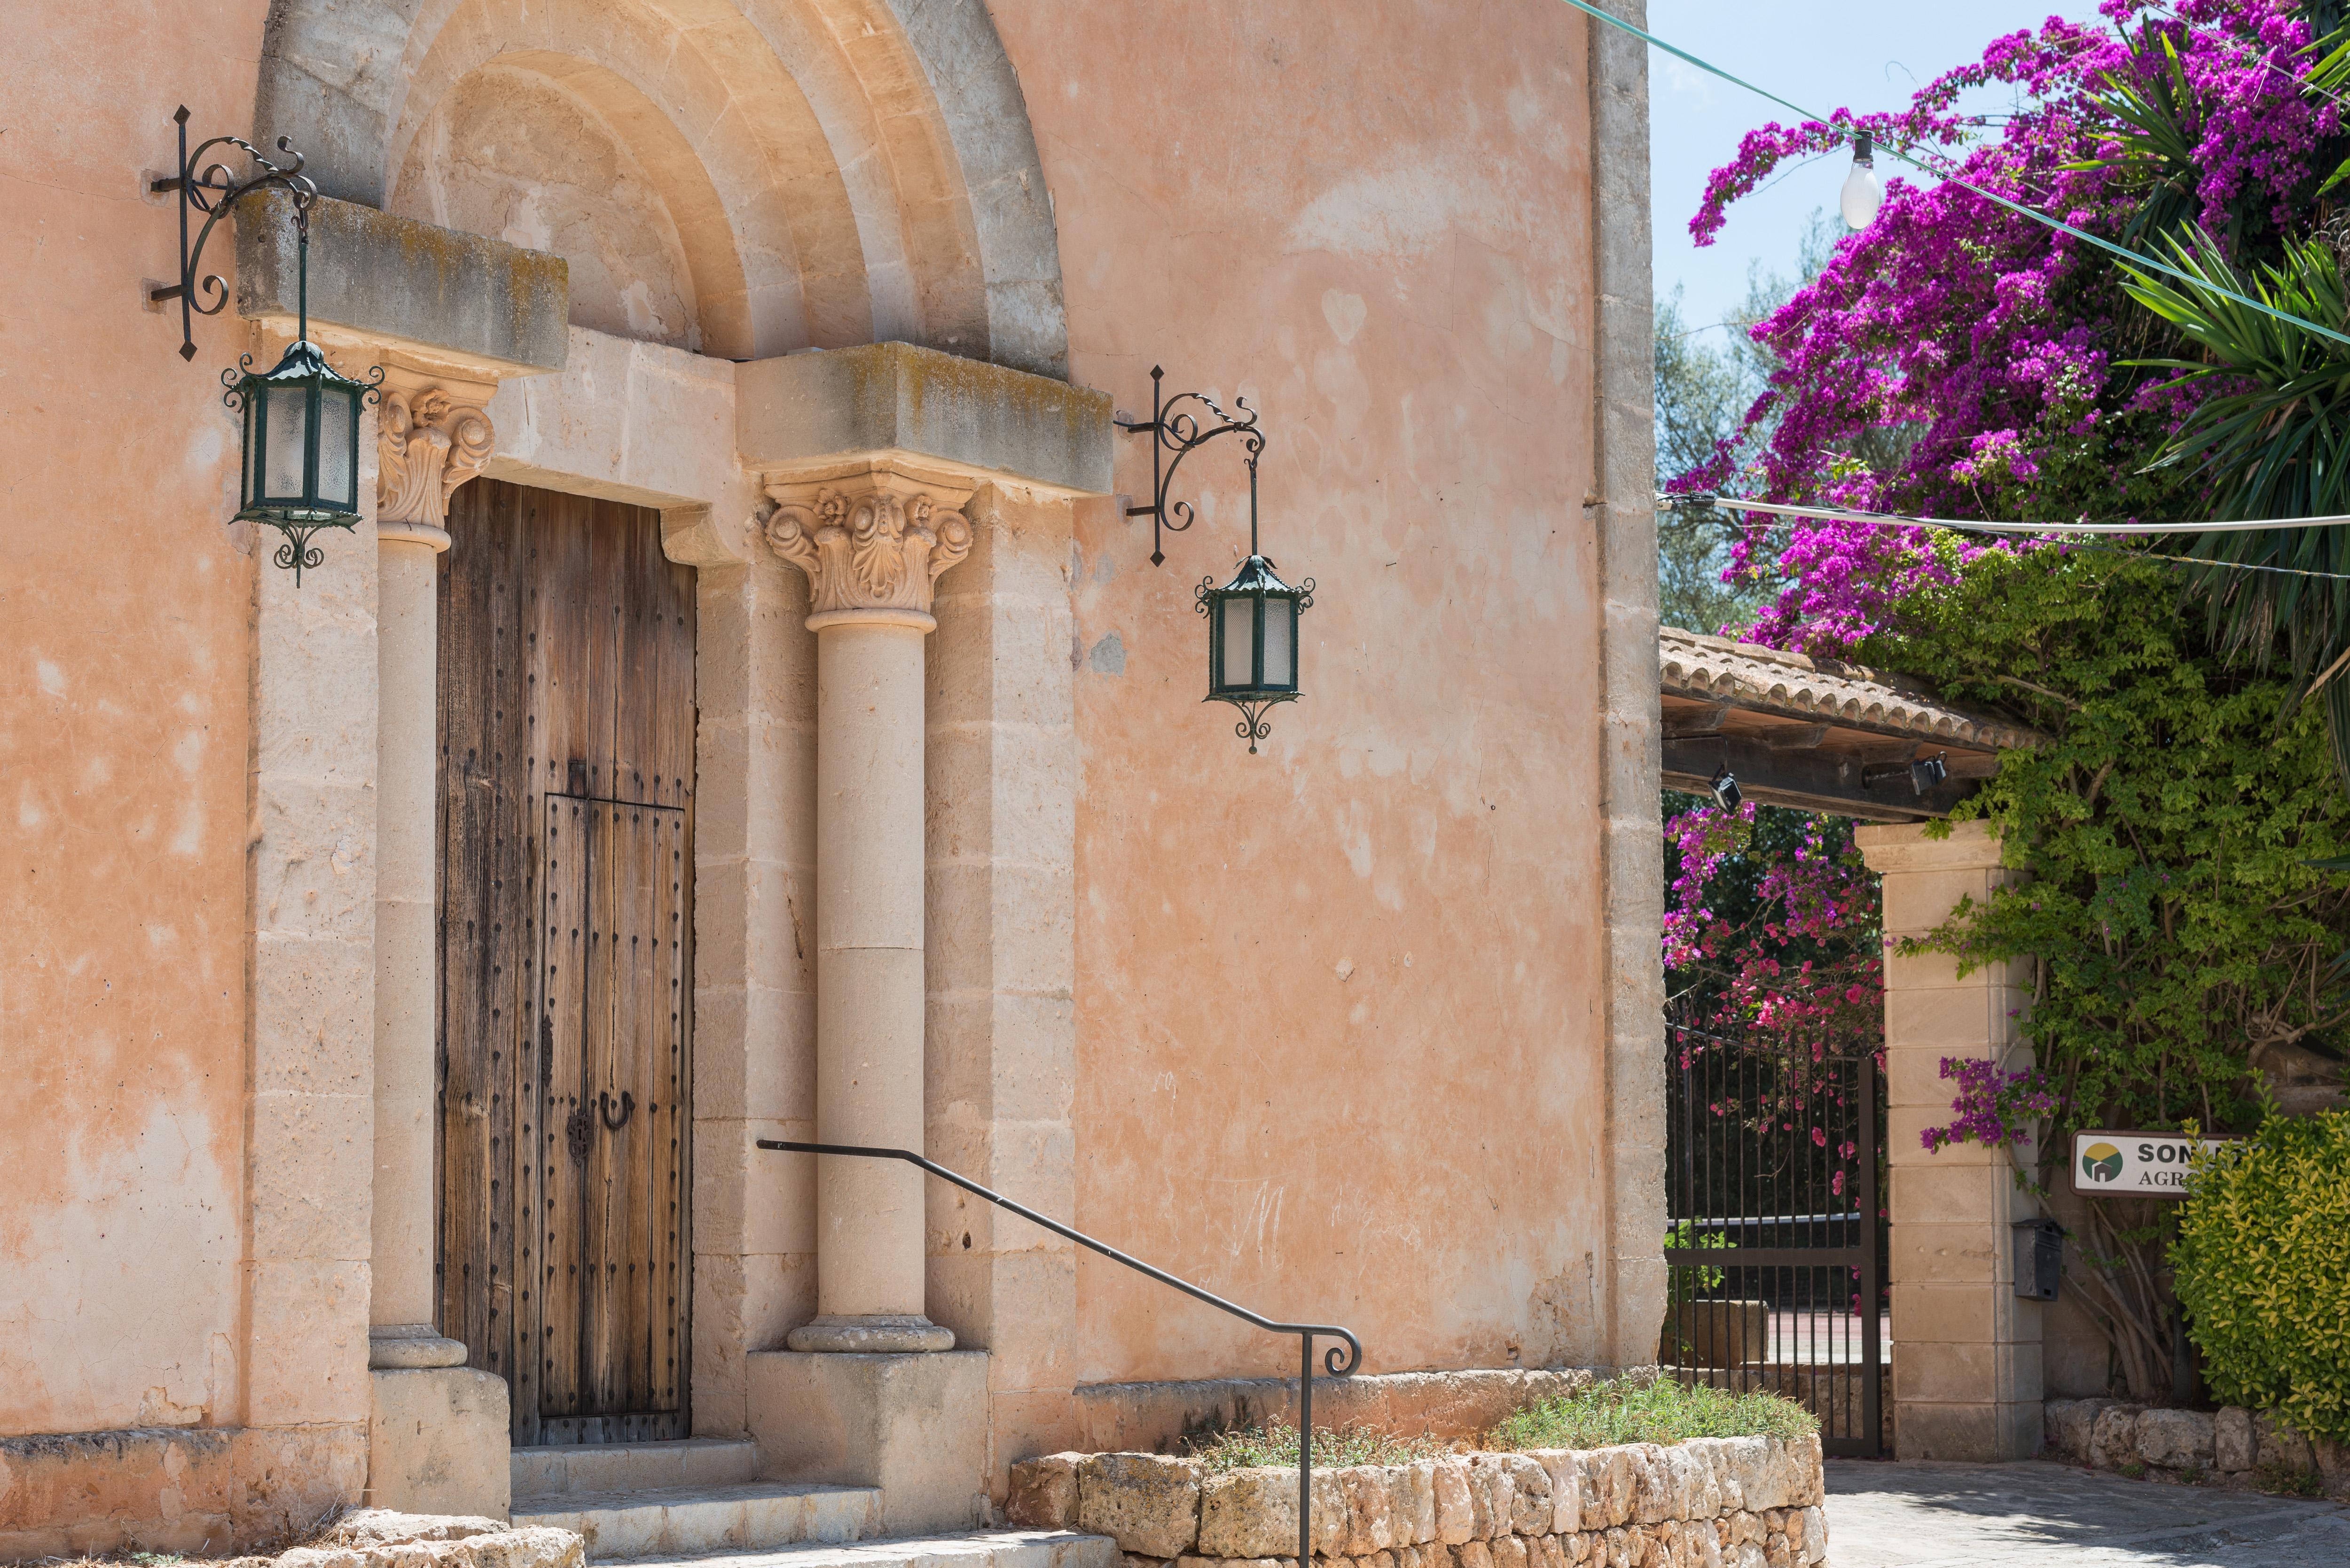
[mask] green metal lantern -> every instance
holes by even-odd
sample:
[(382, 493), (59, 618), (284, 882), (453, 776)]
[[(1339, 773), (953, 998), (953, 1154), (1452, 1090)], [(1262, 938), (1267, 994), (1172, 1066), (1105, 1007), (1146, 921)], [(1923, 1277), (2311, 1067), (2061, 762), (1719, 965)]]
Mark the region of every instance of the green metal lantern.
[(1210, 633), (1210, 690), (1205, 700), (1231, 702), (1243, 712), (1235, 732), (1249, 741), (1251, 753), (1271, 732), (1262, 714), (1273, 705), (1299, 698), (1299, 616), (1313, 604), (1313, 579), (1294, 587), (1281, 580), (1269, 558), (1252, 553), (1232, 581), (1218, 588), (1211, 578), (1203, 579), (1195, 592), (1198, 607), (1208, 621)]
[(308, 541), (320, 528), (353, 529), (359, 517), (359, 414), (375, 388), (336, 373), (315, 345), (303, 338), (291, 344), (276, 366), (265, 373), (253, 371), (249, 356), (240, 358), (241, 371), (224, 372), (227, 403), (242, 411), (244, 451), (239, 520), (267, 524), (287, 535), (275, 556), (278, 566), (293, 569), (298, 585), (302, 569), (319, 566), (323, 555)]
[[(193, 319), (221, 312), (229, 294), (219, 275), (198, 275), (203, 249), (214, 229), (247, 195), (274, 188), (285, 191), (293, 202), (297, 245), (297, 326), (296, 339), (272, 370), (256, 373), (249, 355), (221, 374), (227, 405), (242, 415), (244, 446), (239, 520), (266, 524), (286, 535), (274, 558), (296, 575), (323, 562), (310, 537), (322, 528), (353, 529), (359, 518), (359, 423), (362, 405), (379, 395), (383, 371), (377, 367), (369, 382), (355, 381), (336, 372), (307, 335), (307, 256), (310, 213), (319, 192), (303, 171), (304, 159), (283, 136), (275, 144), (285, 161), (273, 161), (239, 137), (214, 137), (189, 151), (185, 106), (172, 116), (178, 129), (179, 167), (175, 175), (151, 181), (150, 190), (179, 196), (180, 281), (149, 290), (153, 304), (176, 299), (182, 307), (183, 360), (194, 358)], [(252, 161), (254, 171), (241, 181), (210, 154), (223, 147), (235, 149)], [(200, 214), (203, 223), (191, 243), (190, 223)]]

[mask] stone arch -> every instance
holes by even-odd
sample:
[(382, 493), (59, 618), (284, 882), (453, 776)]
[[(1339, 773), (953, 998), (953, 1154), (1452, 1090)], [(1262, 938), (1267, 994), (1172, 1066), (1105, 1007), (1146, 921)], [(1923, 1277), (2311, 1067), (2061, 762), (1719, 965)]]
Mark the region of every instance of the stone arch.
[(519, 70), (559, 86), (606, 126), (662, 191), (694, 290), (703, 350), (739, 358), (879, 340), (906, 340), (1041, 373), (1066, 375), (1066, 335), (1054, 222), (1017, 78), (983, 6), (963, 0), (277, 0), (265, 36), (255, 113), (261, 135), (292, 137), (327, 194), (380, 207), (391, 202), (421, 129), (478, 71)]

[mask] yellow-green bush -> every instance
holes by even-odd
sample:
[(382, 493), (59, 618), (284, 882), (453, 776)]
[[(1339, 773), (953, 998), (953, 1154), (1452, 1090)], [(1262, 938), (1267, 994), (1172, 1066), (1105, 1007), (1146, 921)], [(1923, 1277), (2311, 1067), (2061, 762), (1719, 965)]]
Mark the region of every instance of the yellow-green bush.
[(2215, 1395), (2226, 1403), (2272, 1409), (2303, 1433), (2350, 1442), (2350, 1113), (2328, 1113), (2303, 1119), (2271, 1117), (2251, 1137), (2224, 1150), (2193, 1175), (2172, 1254), (2178, 1293), (2190, 1317), (2189, 1334), (2204, 1354), (2206, 1376)]

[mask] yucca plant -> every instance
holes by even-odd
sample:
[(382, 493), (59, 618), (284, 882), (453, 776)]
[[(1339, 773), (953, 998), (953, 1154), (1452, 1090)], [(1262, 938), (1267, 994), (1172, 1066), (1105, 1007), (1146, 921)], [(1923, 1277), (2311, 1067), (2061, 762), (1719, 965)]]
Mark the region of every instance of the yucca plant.
[[(2195, 389), (2201, 397), (2156, 461), (2158, 465), (2191, 463), (2209, 486), (2212, 515), (2224, 521), (2350, 514), (2350, 344), (2232, 298), (2221, 289), (2247, 296), (2280, 314), (2350, 334), (2350, 310), (2335, 240), (2325, 234), (2284, 241), (2281, 261), (2238, 269), (2211, 234), (2198, 227), (2167, 244), (2170, 261), (2194, 281), (2183, 282), (2129, 268), (2128, 294), (2202, 351), (2199, 357), (2144, 361), (2177, 372), (2166, 387)], [(2282, 661), (2294, 675), (2301, 697), (2323, 699), (2335, 765), (2350, 788), (2350, 681), (2342, 676), (2345, 650), (2350, 650), (2350, 525), (2331, 525), (2194, 535), (2182, 541), (2186, 555), (2212, 564), (2191, 576), (2220, 645), (2264, 668)]]

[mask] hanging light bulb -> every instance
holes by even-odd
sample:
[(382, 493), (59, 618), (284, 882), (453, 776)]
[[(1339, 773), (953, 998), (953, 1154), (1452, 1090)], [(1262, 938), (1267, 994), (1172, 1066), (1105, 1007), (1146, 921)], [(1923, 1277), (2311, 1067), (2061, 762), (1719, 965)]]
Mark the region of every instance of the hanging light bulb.
[(1873, 137), (1864, 130), (1854, 135), (1854, 162), (1840, 192), (1840, 211), (1848, 228), (1856, 232), (1867, 228), (1878, 213), (1884, 198), (1884, 188), (1873, 168)]

